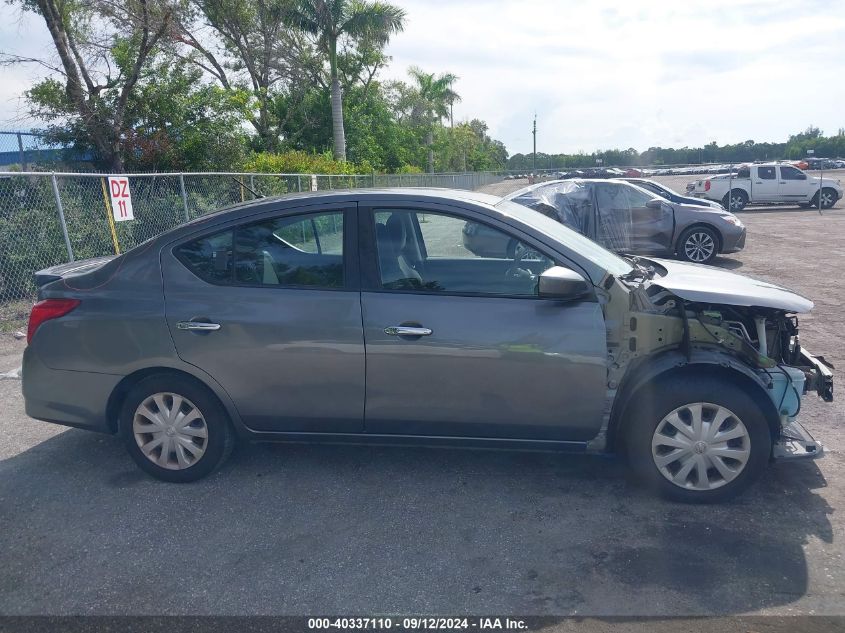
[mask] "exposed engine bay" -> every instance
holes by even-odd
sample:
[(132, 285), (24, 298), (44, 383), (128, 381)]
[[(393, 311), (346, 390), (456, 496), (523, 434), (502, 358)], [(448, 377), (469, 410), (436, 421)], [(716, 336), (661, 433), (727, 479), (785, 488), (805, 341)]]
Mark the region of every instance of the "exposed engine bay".
[[(773, 458), (819, 457), (823, 449), (795, 419), (800, 411), (802, 396), (813, 391), (826, 403), (833, 400), (832, 366), (822, 357), (814, 356), (801, 347), (797, 315), (791, 310), (768, 306), (737, 305), (684, 298), (660, 284), (660, 262), (633, 257), (634, 270), (623, 278), (607, 277), (602, 285), (606, 293), (603, 306), (608, 332), (608, 405), (605, 422), (609, 425), (612, 405), (619, 390), (625, 388), (646, 362), (662, 355), (671, 360), (670, 367), (688, 364), (710, 364), (730, 367), (752, 377), (765, 390), (775, 407), (780, 423), (779, 437), (775, 438)], [(598, 446), (608, 438), (600, 435), (594, 443)]]

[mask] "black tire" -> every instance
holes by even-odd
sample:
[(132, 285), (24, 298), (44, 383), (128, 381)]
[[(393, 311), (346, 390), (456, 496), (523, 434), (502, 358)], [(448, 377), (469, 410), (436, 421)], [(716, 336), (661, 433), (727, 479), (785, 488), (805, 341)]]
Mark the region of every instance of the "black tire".
[[(727, 379), (690, 373), (658, 380), (638, 396), (628, 408), (625, 432), (625, 446), (631, 468), (639, 479), (662, 496), (673, 501), (692, 503), (715, 503), (731, 499), (749, 487), (766, 469), (770, 457), (772, 442), (770, 429), (763, 413), (753, 398), (742, 389)], [(692, 403), (709, 403), (702, 411), (715, 411), (710, 404), (729, 410), (734, 415), (725, 420), (720, 429), (726, 425), (743, 426), (747, 433), (746, 438), (731, 441), (747, 442), (748, 458), (733, 479), (726, 480), (715, 467), (715, 458), (708, 453), (714, 448), (709, 446), (702, 449), (711, 466), (707, 470), (708, 482), (719, 484), (711, 489), (695, 489), (697, 476), (691, 472), (684, 481), (684, 487), (671, 481), (657, 466), (651, 444), (658, 428), (669, 414)], [(697, 449), (687, 452), (696, 461), (700, 455)], [(682, 475), (680, 463), (674, 476)]]
[[(735, 189), (725, 195), (722, 201), (722, 206), (727, 210), (731, 212), (738, 212), (743, 210), (748, 203), (749, 199), (745, 191), (736, 189)], [(733, 201), (729, 200), (729, 195), (732, 195)]]
[(681, 235), (678, 241), (677, 248), (678, 257), (682, 260), (702, 264), (711, 264), (720, 251), (721, 245), (720, 237), (716, 230), (703, 225), (687, 228)]
[[(833, 188), (824, 188), (821, 190), (822, 198), (822, 202), (821, 209), (827, 209), (832, 208), (838, 200), (838, 194)], [(819, 194), (817, 191), (811, 202), (810, 206), (814, 208), (819, 208)]]
[[(121, 409), (119, 421), (119, 432), (130, 455), (140, 468), (155, 478), (168, 482), (183, 483), (199, 480), (220, 467), (230, 455), (235, 445), (235, 437), (229, 418), (217, 397), (206, 387), (194, 380), (174, 373), (163, 373), (150, 376), (139, 381), (128, 393)], [(186, 400), (184, 407), (190, 410), (191, 405), (201, 414), (202, 422), (193, 422), (188, 426), (204, 423), (205, 438), (194, 439), (203, 452), (190, 466), (172, 469), (159, 465), (145, 455), (138, 443), (133, 427), (136, 411), (146, 399), (161, 393), (178, 395)], [(165, 463), (170, 463), (170, 457), (178, 458), (175, 439), (172, 444), (174, 451), (164, 458)], [(183, 448), (181, 452), (183, 456), (193, 454)], [(148, 435), (149, 440), (159, 436)], [(141, 417), (141, 423), (146, 424), (145, 418)], [(171, 405), (175, 404), (174, 399), (169, 399)], [(157, 451), (160, 459), (162, 448)]]

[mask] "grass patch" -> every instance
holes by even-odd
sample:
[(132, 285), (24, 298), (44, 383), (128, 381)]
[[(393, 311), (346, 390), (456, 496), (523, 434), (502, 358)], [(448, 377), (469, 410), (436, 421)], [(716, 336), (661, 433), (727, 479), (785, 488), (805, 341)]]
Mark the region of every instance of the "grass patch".
[(33, 305), (32, 301), (26, 300), (19, 300), (0, 303), (0, 333), (13, 333), (17, 331), (25, 331), (30, 311)]

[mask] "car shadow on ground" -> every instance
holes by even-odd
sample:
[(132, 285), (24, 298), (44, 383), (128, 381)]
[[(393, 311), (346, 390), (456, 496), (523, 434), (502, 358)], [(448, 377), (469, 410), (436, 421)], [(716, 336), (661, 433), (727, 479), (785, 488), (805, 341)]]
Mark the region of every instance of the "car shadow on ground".
[[(782, 206), (764, 206), (760, 207), (750, 206), (735, 214), (741, 218), (745, 215), (767, 214), (788, 212), (800, 214), (811, 213), (819, 214), (818, 207), (803, 208), (798, 206), (784, 205)], [(833, 207), (821, 210), (822, 214), (833, 212), (840, 212), (844, 209), (838, 205)]]
[(713, 261), (711, 265), (730, 270), (735, 270), (740, 268), (744, 265), (740, 260), (734, 259), (730, 257), (719, 255)]
[(295, 445), (241, 445), (225, 468), (203, 481), (181, 485), (160, 483), (139, 472), (115, 438), (70, 429), (0, 463), (0, 568), (0, 613), (252, 614), (257, 613), (495, 613), (607, 615), (731, 614), (787, 605), (806, 594), (809, 575), (803, 547), (811, 537), (832, 542), (831, 508), (816, 491), (826, 483), (814, 463), (775, 465), (758, 485), (737, 501), (719, 506), (687, 506), (662, 501), (630, 482), (622, 460), (601, 457), (471, 450)]

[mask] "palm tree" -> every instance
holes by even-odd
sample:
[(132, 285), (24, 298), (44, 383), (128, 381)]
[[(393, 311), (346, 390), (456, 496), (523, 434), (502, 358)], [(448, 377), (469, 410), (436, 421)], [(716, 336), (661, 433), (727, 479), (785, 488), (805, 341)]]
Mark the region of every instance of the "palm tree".
[(404, 26), (405, 11), (393, 5), (375, 0), (296, 0), (291, 11), (292, 22), (302, 30), (314, 36), (321, 51), (328, 59), (330, 69), (333, 136), (333, 152), (335, 160), (346, 160), (346, 150), (341, 89), (338, 74), (338, 62), (337, 55), (338, 41), (345, 36), (355, 40), (369, 38), (377, 43), (386, 44), (391, 35), (402, 30)]
[(427, 73), (417, 67), (410, 67), (408, 73), (416, 81), (419, 98), (419, 105), (427, 127), (426, 142), (428, 149), (428, 172), (434, 172), (434, 156), (433, 147), (434, 125), (445, 117), (452, 117), (452, 106), (456, 101), (460, 101), (460, 97), (452, 88), (458, 77), (451, 73), (444, 73), (437, 76), (433, 73)]

